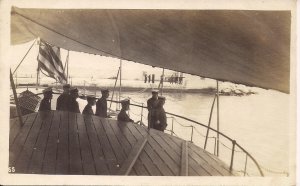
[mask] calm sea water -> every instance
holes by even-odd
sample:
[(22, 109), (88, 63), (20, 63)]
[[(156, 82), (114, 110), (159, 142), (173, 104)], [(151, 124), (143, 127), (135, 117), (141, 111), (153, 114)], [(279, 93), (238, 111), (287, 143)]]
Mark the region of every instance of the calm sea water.
[[(288, 172), (289, 160), (289, 109), (290, 99), (289, 95), (274, 91), (260, 90), (258, 94), (240, 97), (236, 96), (220, 96), (220, 131), (235, 140), (251, 154), (258, 162), (262, 166), (269, 169), (281, 172)], [(163, 93), (166, 98), (165, 111), (183, 116), (207, 125), (214, 97), (213, 95), (185, 93)], [(191, 140), (191, 127), (183, 127), (192, 125), (196, 128), (193, 132), (193, 142), (203, 148), (205, 138), (203, 136), (207, 131), (205, 128), (176, 117), (173, 121), (173, 129), (175, 134), (179, 137), (187, 140)], [(121, 98), (131, 98), (131, 103), (138, 104), (146, 106), (147, 99), (151, 97), (151, 92), (122, 92)], [(220, 143), (219, 156), (225, 163), (229, 165), (232, 145), (231, 142), (220, 136)], [(234, 170), (244, 170), (246, 154), (237, 151), (234, 156)], [(129, 114), (136, 121), (141, 120), (141, 108), (131, 106)], [(251, 175), (259, 175), (257, 169), (248, 157), (247, 169)], [(217, 114), (215, 105), (213, 112), (211, 123), (212, 128), (217, 128)], [(207, 150), (214, 154), (214, 146), (215, 142), (213, 138), (208, 138)], [(86, 104), (85, 100), (78, 99), (81, 112)], [(143, 122), (147, 124), (147, 112), (144, 108), (143, 117)], [(168, 125), (167, 129), (171, 130), (172, 126), (172, 118), (168, 118)], [(57, 95), (55, 95), (52, 102), (52, 109), (55, 108)], [(217, 135), (211, 130), (208, 136), (213, 137)], [(266, 175), (274, 175), (267, 171), (263, 170)], [(112, 104), (112, 109), (116, 109), (118, 105)], [(278, 176), (286, 176), (283, 174), (275, 174)], [(119, 95), (116, 93), (114, 99)], [(97, 92), (97, 97), (101, 94)], [(19, 89), (19, 92), (25, 89)], [(240, 151), (240, 149), (235, 150)]]

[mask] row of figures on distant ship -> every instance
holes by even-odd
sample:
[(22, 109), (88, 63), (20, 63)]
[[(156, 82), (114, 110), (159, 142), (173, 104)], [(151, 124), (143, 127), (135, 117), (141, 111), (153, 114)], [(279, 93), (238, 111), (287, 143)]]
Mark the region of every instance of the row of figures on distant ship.
[[(183, 73), (174, 72), (176, 73), (173, 74), (169, 77), (163, 77), (165, 76), (161, 75), (160, 83), (165, 82), (169, 82), (171, 84), (181, 84), (179, 85), (183, 84)], [(144, 73), (144, 83), (155, 83), (155, 74), (149, 75), (146, 74), (148, 73)]]
[[(158, 90), (152, 90), (152, 96), (147, 102), (147, 108), (149, 112), (148, 115), (148, 121), (149, 127), (162, 131), (163, 131), (167, 128), (166, 114), (163, 106), (165, 102), (165, 97), (158, 96)], [(69, 84), (63, 85), (63, 93), (58, 97), (57, 101), (56, 110), (73, 112), (76, 113), (80, 113), (79, 105), (76, 100), (79, 96), (78, 89), (73, 87), (71, 88)], [(111, 117), (107, 113), (107, 99), (109, 96), (109, 91), (110, 90), (106, 89), (101, 90), (102, 97), (98, 99), (94, 96), (87, 96), (87, 104), (82, 112), (83, 115), (94, 115), (106, 118)], [(51, 111), (51, 103), (53, 92), (51, 87), (50, 87), (43, 90), (44, 97), (40, 104), (39, 111)], [(129, 122), (134, 122), (129, 116), (129, 115), (125, 112), (129, 110), (130, 100), (126, 99), (121, 101), (122, 108), (120, 112), (117, 117), (118, 121)], [(96, 104), (96, 113), (94, 114), (92, 107)]]
[(146, 82), (151, 83), (155, 83), (155, 74), (151, 74), (153, 75), (149, 74), (148, 76), (146, 72), (144, 75), (144, 83), (148, 83)]

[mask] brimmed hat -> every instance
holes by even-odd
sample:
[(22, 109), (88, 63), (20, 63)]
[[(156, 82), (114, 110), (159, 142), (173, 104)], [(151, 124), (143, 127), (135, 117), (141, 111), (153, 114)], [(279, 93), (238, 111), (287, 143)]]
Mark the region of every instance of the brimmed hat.
[(70, 84), (65, 84), (64, 83), (63, 88), (70, 88), (71, 87)]
[(43, 90), (44, 95), (46, 93), (53, 93), (52, 89), (53, 88), (49, 87)]
[(77, 88), (71, 88), (70, 91), (70, 93), (78, 93), (79, 92)]
[(158, 93), (160, 91), (157, 89), (152, 89), (152, 91), (150, 92), (154, 93)]
[(125, 99), (120, 101), (122, 106), (130, 105), (130, 100), (129, 99)]
[(166, 100), (167, 99), (163, 96), (159, 96), (158, 99), (162, 100)]
[(107, 89), (101, 89), (101, 93), (106, 93), (110, 91)]
[(96, 100), (96, 97), (92, 95), (88, 95), (87, 97), (87, 101), (94, 100)]

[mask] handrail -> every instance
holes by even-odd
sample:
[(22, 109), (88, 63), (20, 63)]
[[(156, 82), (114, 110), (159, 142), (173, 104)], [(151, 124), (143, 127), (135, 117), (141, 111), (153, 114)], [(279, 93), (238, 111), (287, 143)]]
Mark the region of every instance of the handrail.
[[(180, 118), (191, 122), (204, 127), (215, 132), (220, 134), (221, 135), (226, 138), (233, 143), (233, 148), (236, 145), (238, 147), (249, 157), (250, 157), (257, 167), (259, 171), (261, 176), (264, 176), (264, 174), (262, 170), (261, 169), (260, 165), (258, 163), (251, 154), (242, 147), (234, 140), (229, 137), (221, 132), (218, 131), (212, 128), (194, 120), (187, 118), (186, 117), (171, 113), (167, 112), (165, 112), (166, 114)], [(147, 108), (147, 107), (135, 104), (130, 103), (130, 105), (142, 108)], [(39, 93), (37, 94), (36, 94), (28, 96), (24, 96), (24, 98), (42, 94), (44, 93)], [(120, 101), (110, 100), (106, 100), (108, 101), (116, 103), (120, 103)], [(193, 130), (193, 128), (195, 126), (191, 126)], [(59, 93), (53, 93), (56, 94), (61, 94)], [(233, 159), (232, 161), (231, 159), (231, 165), (232, 163)], [(234, 148), (233, 151), (231, 152), (234, 152)], [(192, 136), (191, 139), (192, 141)]]

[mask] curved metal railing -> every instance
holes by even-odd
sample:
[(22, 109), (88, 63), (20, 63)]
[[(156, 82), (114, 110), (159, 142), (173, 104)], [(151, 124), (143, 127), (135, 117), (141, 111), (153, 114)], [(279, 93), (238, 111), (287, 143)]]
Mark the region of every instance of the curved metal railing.
[[(234, 153), (236, 152), (235, 148), (236, 146), (248, 156), (255, 164), (261, 176), (264, 176), (264, 174), (260, 166), (253, 156), (247, 151), (239, 144), (234, 140), (229, 137), (223, 133), (218, 131), (213, 128), (209, 127), (206, 125), (186, 117), (171, 113), (167, 112), (165, 113), (168, 115), (170, 115), (175, 117), (180, 118), (193, 123), (200, 126), (204, 127), (215, 132), (224, 137), (232, 143), (232, 152), (230, 164), (230, 171), (232, 171), (234, 157)], [(190, 125), (192, 126), (184, 126), (186, 127), (190, 127), (192, 128), (191, 137), (191, 143), (193, 140), (194, 126)], [(130, 104), (130, 105), (142, 108), (142, 109), (146, 108), (147, 110), (147, 107), (140, 105), (134, 104)], [(111, 100), (107, 100), (109, 101), (117, 103), (120, 103), (117, 101)], [(247, 160), (245, 165), (246, 167), (247, 165)], [(172, 133), (174, 132), (171, 129)], [(218, 140), (217, 138), (216, 140)]]

